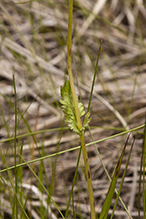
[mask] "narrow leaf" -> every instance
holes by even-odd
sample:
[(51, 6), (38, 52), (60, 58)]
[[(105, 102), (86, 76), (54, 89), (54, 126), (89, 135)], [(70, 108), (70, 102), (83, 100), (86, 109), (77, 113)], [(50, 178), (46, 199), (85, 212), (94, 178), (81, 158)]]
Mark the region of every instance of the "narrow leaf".
[(145, 177), (145, 173), (146, 169), (145, 171), (145, 165), (146, 151), (146, 116), (145, 118), (145, 126), (144, 133), (143, 148), (143, 157), (142, 155), (143, 159), (143, 208), (144, 218), (146, 218), (146, 186)]
[[(113, 211), (110, 218), (111, 219), (113, 218), (114, 212), (119, 198), (122, 187), (124, 180), (125, 176), (128, 166), (132, 151), (134, 145), (135, 139), (134, 139), (131, 146), (129, 155), (128, 156), (128, 157), (125, 168), (124, 167), (124, 172), (122, 178), (118, 192), (115, 203), (114, 204)], [(129, 212), (127, 212), (128, 214), (129, 217)]]
[(120, 157), (118, 162), (114, 173), (113, 178), (110, 185), (109, 190), (103, 205), (99, 219), (106, 219), (108, 215), (108, 213), (111, 203), (115, 189), (117, 180), (119, 175), (121, 165), (124, 154), (128, 141), (130, 134), (127, 138), (126, 142)]

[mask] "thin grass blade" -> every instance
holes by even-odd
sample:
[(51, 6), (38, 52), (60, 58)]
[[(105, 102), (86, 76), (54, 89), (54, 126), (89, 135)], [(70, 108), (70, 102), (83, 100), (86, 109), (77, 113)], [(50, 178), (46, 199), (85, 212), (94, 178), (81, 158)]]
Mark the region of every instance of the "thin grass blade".
[[(131, 155), (132, 150), (134, 145), (135, 139), (134, 139), (132, 143), (129, 155), (126, 163), (126, 167), (125, 167), (124, 171), (120, 185), (118, 192), (118, 195), (117, 195), (115, 203), (113, 209), (110, 219), (112, 219), (114, 214), (115, 209), (119, 198), (120, 194), (123, 184), (125, 176), (128, 166)], [(129, 212), (127, 212), (128, 214), (129, 217)]]
[(93, 94), (93, 90), (94, 88), (96, 75), (98, 67), (99, 59), (101, 50), (102, 42), (103, 41), (101, 41), (99, 50), (97, 58), (96, 63), (94, 74), (92, 84), (90, 95), (88, 106), (87, 112), (89, 112), (91, 103), (92, 96)]
[(16, 161), (17, 153), (17, 143), (16, 145), (17, 141), (16, 143), (17, 129), (17, 97), (16, 88), (15, 81), (15, 77), (13, 74), (13, 83), (14, 87), (15, 103), (15, 135), (14, 142), (15, 152), (14, 156), (15, 168), (15, 191), (14, 195), (13, 210), (12, 217), (16, 218), (15, 217), (17, 218), (15, 219), (18, 219), (18, 202), (17, 198), (18, 192), (18, 171), (16, 167), (17, 165), (17, 159)]
[(75, 182), (77, 175), (78, 168), (80, 160), (81, 154), (81, 146), (80, 148), (78, 158), (75, 172), (74, 177), (72, 184), (72, 186), (69, 198), (67, 205), (67, 207), (65, 215), (65, 219), (68, 217), (70, 202), (71, 202), (71, 198), (73, 195), (73, 190), (75, 183)]
[(60, 214), (63, 219), (65, 219), (65, 218), (60, 210), (58, 206), (54, 200), (50, 195), (49, 192), (45, 187), (42, 182), (37, 175), (33, 170), (26, 160), (21, 156), (21, 154), (18, 155), (21, 157), (21, 158), (25, 163), (33, 174), (40, 184), (44, 190), (50, 198), (50, 199)]
[(146, 170), (145, 165), (146, 151), (146, 116), (145, 119), (145, 125), (144, 134), (143, 149), (143, 157), (142, 155), (143, 159), (143, 210), (144, 218), (146, 218), (146, 189), (145, 176), (145, 172)]
[(108, 213), (111, 203), (115, 189), (117, 180), (119, 175), (121, 165), (122, 161), (125, 151), (128, 141), (130, 135), (129, 134), (125, 143), (125, 145), (123, 149), (122, 153), (117, 164), (116, 168), (114, 172), (113, 178), (111, 182), (109, 190), (103, 205), (100, 215), (99, 219), (106, 219), (108, 215)]

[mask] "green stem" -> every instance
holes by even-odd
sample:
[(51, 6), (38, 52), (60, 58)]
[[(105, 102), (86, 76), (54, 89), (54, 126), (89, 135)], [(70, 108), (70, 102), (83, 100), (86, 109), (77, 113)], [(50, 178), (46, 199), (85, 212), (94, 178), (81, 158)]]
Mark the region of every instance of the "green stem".
[(16, 143), (17, 143), (16, 139), (17, 133), (17, 97), (16, 88), (15, 81), (15, 77), (13, 74), (13, 83), (14, 87), (15, 103), (15, 135), (14, 142), (15, 152), (14, 156), (15, 166), (15, 187), (14, 202), (14, 207), (15, 205), (14, 209), (15, 208), (13, 217), (17, 219), (18, 219), (18, 201), (17, 197), (18, 193), (18, 171), (16, 167), (17, 165), (17, 158), (16, 160), (17, 154), (17, 147)]
[(73, 99), (74, 106), (75, 108), (75, 112), (77, 121), (78, 129), (80, 130), (82, 127), (82, 125), (79, 112), (77, 100), (75, 90), (73, 79), (72, 70), (71, 54), (72, 40), (72, 18), (73, 4), (73, 0), (69, 0), (69, 9), (68, 26), (68, 41), (67, 56), (68, 72), (70, 85)]
[[(68, 41), (67, 58), (68, 69), (69, 79), (70, 85), (72, 94), (75, 111), (77, 122), (77, 124), (79, 131), (82, 127), (81, 119), (80, 117), (78, 105), (76, 96), (74, 84), (73, 80), (72, 69), (71, 55), (72, 39), (72, 23), (73, 5), (73, 0), (69, 0), (69, 9), (68, 26)], [(81, 145), (83, 154), (85, 169), (87, 181), (88, 187), (89, 198), (90, 202), (91, 214), (91, 219), (95, 219), (95, 211), (94, 200), (92, 183), (91, 176), (90, 167), (89, 165), (87, 151), (85, 146), (84, 131), (82, 131), (80, 137)]]
[(91, 214), (91, 219), (95, 219), (95, 205), (93, 191), (92, 182), (90, 168), (88, 158), (87, 152), (85, 144), (84, 133), (84, 131), (82, 131), (80, 137), (81, 144), (83, 156), (85, 168), (86, 175), (88, 187), (89, 198), (90, 202)]

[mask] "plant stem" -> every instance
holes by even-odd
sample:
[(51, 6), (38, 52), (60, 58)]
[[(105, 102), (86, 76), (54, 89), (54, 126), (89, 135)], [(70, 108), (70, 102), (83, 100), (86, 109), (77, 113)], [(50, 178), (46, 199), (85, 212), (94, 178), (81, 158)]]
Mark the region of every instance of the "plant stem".
[(16, 142), (17, 143), (16, 139), (17, 133), (17, 97), (16, 88), (15, 81), (15, 77), (13, 74), (13, 83), (14, 87), (15, 103), (15, 137), (14, 142), (15, 152), (14, 156), (15, 166), (15, 187), (14, 202), (14, 211), (13, 218), (19, 219), (18, 218), (18, 202), (17, 198), (18, 192), (18, 169), (16, 168), (17, 164), (17, 158), (16, 160), (17, 154), (17, 146)]
[(72, 18), (73, 4), (73, 0), (69, 0), (69, 9), (68, 26), (68, 41), (67, 56), (68, 72), (70, 85), (73, 98), (73, 99), (75, 110), (76, 117), (77, 121), (78, 129), (80, 130), (82, 126), (81, 120), (80, 118), (78, 106), (75, 90), (73, 79), (72, 70), (71, 52), (72, 42)]
[[(69, 0), (69, 9), (68, 26), (68, 42), (67, 59), (68, 68), (69, 80), (71, 89), (73, 100), (75, 111), (77, 122), (77, 124), (79, 131), (82, 127), (81, 119), (80, 117), (78, 105), (76, 96), (74, 84), (73, 80), (72, 69), (71, 53), (72, 39), (72, 23), (73, 5), (73, 0)], [(85, 169), (87, 181), (88, 187), (89, 198), (90, 202), (91, 214), (91, 219), (95, 219), (95, 211), (94, 200), (92, 182), (91, 177), (90, 168), (88, 160), (87, 150), (86, 149), (84, 135), (84, 131), (82, 131), (80, 137), (81, 145), (83, 154)]]
[(80, 138), (82, 149), (84, 162), (86, 175), (88, 187), (89, 198), (90, 202), (91, 214), (91, 219), (95, 219), (95, 208), (94, 197), (93, 192), (92, 181), (91, 176), (89, 163), (88, 158), (87, 152), (85, 144), (84, 133), (84, 131), (82, 131), (80, 137)]

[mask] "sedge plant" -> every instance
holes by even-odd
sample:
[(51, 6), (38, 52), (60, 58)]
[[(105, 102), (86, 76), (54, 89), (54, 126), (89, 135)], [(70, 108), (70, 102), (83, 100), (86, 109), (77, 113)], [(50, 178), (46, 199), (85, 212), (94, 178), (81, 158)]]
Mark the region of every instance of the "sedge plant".
[[(95, 219), (96, 217), (98, 218), (95, 213), (95, 207), (93, 191), (91, 176), (89, 163), (88, 161), (88, 157), (86, 148), (84, 134), (85, 130), (88, 126), (88, 124), (91, 120), (89, 111), (93, 90), (98, 61), (99, 60), (99, 56), (98, 56), (96, 65), (95, 72), (92, 85), (90, 99), (86, 115), (85, 113), (83, 105), (83, 104), (78, 101), (78, 96), (76, 95), (75, 88), (73, 80), (72, 67), (72, 50), (71, 52), (72, 44), (72, 28), (73, 0), (70, 0), (69, 3), (68, 29), (68, 37), (67, 58), (67, 63), (69, 80), (67, 79), (63, 87), (61, 87), (61, 94), (62, 100), (60, 100), (65, 116), (65, 120), (68, 124), (69, 127), (80, 136), (81, 147), (83, 155), (85, 170), (87, 182), (91, 213), (91, 219)], [(102, 219), (106, 219), (108, 215), (108, 213), (112, 199), (115, 189), (116, 183), (118, 178), (121, 165), (125, 150), (127, 145), (128, 139), (128, 137), (124, 147), (121, 155), (117, 164), (109, 189), (107, 196), (102, 207), (102, 209), (99, 218)], [(71, 196), (70, 196), (69, 200), (65, 217), (67, 217), (67, 214)], [(81, 117), (84, 116), (83, 124), (81, 121)], [(100, 45), (99, 54), (100, 54), (101, 47)], [(119, 192), (117, 197), (119, 197), (120, 192)], [(77, 167), (79, 163), (79, 159), (78, 158), (78, 162)], [(130, 158), (131, 153), (128, 157)], [(128, 162), (127, 160), (127, 166), (128, 164), (129, 160)], [(121, 182), (121, 188), (122, 186), (122, 182)], [(71, 191), (71, 195), (72, 193), (74, 191)], [(79, 152), (79, 156), (80, 158), (80, 154)], [(123, 178), (124, 180), (124, 176), (123, 174)], [(74, 180), (75, 182), (75, 178), (74, 176)], [(132, 146), (131, 149), (132, 151)], [(73, 184), (74, 186), (74, 181)], [(72, 188), (73, 190), (73, 185)], [(116, 202), (115, 205), (116, 207)]]
[[(67, 64), (69, 80), (66, 80), (64, 85), (65, 86), (61, 87), (61, 92), (62, 100), (60, 100), (60, 101), (62, 105), (63, 111), (65, 115), (65, 120), (69, 125), (70, 128), (77, 133), (80, 137), (81, 146), (82, 150), (85, 168), (86, 176), (88, 187), (89, 198), (90, 202), (91, 214), (91, 219), (95, 219), (95, 206), (94, 200), (92, 183), (90, 169), (87, 152), (85, 144), (84, 132), (89, 123), (91, 119), (90, 117), (90, 113), (88, 112), (85, 114), (84, 108), (82, 103), (79, 103), (78, 98), (75, 91), (75, 88), (73, 80), (72, 67), (72, 59), (71, 61), (72, 55), (71, 49), (72, 47), (72, 27), (73, 7), (73, 0), (69, 0), (69, 6), (68, 27), (68, 37), (67, 58)], [(83, 123), (81, 121), (81, 116), (85, 116)]]

